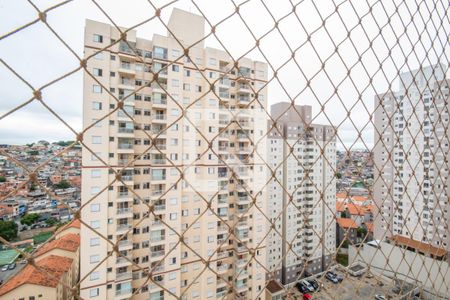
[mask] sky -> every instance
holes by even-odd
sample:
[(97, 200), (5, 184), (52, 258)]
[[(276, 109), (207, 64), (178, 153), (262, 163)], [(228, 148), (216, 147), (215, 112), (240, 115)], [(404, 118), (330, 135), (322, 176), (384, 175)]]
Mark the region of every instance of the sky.
[[(390, 83), (397, 89), (398, 70), (406, 71), (438, 62), (448, 63), (449, 48), (446, 43), (450, 27), (445, 11), (446, 1), (436, 1), (435, 10), (431, 1), (402, 0), (366, 1), (250, 0), (241, 6), (240, 14), (246, 25), (235, 12), (234, 4), (245, 2), (226, 0), (162, 1), (145, 0), (105, 1), (73, 0), (46, 13), (48, 24), (79, 57), (83, 57), (83, 39), (85, 18), (111, 23), (96, 3), (120, 26), (131, 27), (154, 16), (154, 8), (170, 4), (162, 10), (162, 21), (167, 23), (171, 10), (175, 7), (207, 16), (208, 23), (216, 24), (228, 16), (233, 16), (217, 26), (217, 37), (234, 58), (240, 57), (255, 45), (255, 37), (260, 38), (260, 49), (256, 49), (245, 55), (251, 59), (269, 62), (269, 79), (277, 70), (277, 78), (269, 83), (268, 104), (295, 99), (296, 104), (313, 106), (314, 123), (329, 124), (338, 127), (338, 143), (342, 142), (347, 148), (371, 148), (373, 144), (373, 126), (369, 123), (374, 107), (374, 95), (387, 91)], [(0, 0), (0, 58), (36, 90), (80, 66), (78, 60), (43, 22), (39, 22), (9, 36), (4, 35), (37, 18), (37, 12), (28, 0)], [(8, 115), (3, 115), (33, 97), (33, 91), (4, 65), (0, 63), (0, 144), (23, 144), (44, 139), (50, 141), (73, 140), (75, 135), (37, 100)], [(77, 131), (82, 130), (82, 71), (78, 71), (42, 89), (42, 101)], [(167, 34), (160, 20), (155, 19), (136, 28), (138, 37), (151, 39), (153, 33)], [(41, 11), (63, 1), (43, 1), (33, 0), (33, 4)], [(205, 43), (208, 47), (223, 48), (215, 37), (209, 37)], [(275, 21), (280, 19), (277, 29), (273, 30)], [(358, 139), (358, 130), (362, 130), (362, 136)], [(291, 13), (295, 5), (297, 14)], [(207, 24), (206, 33), (211, 30)], [(309, 79), (310, 87), (305, 86)], [(292, 58), (294, 48), (295, 62)]]

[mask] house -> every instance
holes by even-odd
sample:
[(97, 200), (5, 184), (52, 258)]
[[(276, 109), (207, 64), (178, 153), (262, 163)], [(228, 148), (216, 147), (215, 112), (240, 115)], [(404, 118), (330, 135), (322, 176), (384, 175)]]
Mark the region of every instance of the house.
[(347, 212), (349, 213), (350, 217), (357, 225), (359, 228), (365, 221), (366, 211), (365, 207), (362, 207), (353, 203), (348, 203), (346, 209), (347, 207)]
[(68, 288), (76, 284), (77, 278), (72, 277), (73, 260), (69, 258), (55, 255), (50, 255), (36, 262), (36, 267), (30, 264), (26, 266), (18, 273), (0, 287), (0, 298), (5, 299), (56, 299), (54, 300), (72, 299)]
[(358, 243), (357, 230), (358, 227), (354, 220), (349, 218), (337, 218), (336, 221), (336, 246), (340, 245), (343, 240), (347, 240), (351, 243), (354, 244)]

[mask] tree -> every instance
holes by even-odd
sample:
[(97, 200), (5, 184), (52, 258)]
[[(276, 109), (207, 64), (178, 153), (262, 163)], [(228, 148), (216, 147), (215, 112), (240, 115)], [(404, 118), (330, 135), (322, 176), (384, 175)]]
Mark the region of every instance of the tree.
[(62, 180), (54, 186), (57, 188), (60, 189), (66, 189), (71, 187), (70, 183), (65, 180)]
[(38, 155), (39, 153), (40, 152), (36, 150), (32, 150), (28, 152), (29, 155), (34, 156)]
[(5, 239), (9, 241), (17, 237), (18, 227), (18, 225), (13, 221), (0, 221), (0, 236)]
[(0, 184), (2, 182), (6, 182), (6, 177), (4, 176), (0, 176)]
[(340, 173), (336, 173), (336, 177), (337, 179), (341, 179), (342, 178), (342, 174)]
[(362, 227), (358, 227), (357, 229), (357, 233), (358, 237), (365, 237), (367, 233), (367, 232), (366, 228)]
[(49, 218), (44, 222), (47, 224), (51, 226), (53, 226), (59, 222), (55, 219), (56, 218), (51, 217)]
[(35, 213), (31, 213), (29, 214), (25, 214), (21, 219), (21, 224), (27, 225), (29, 226), (37, 222), (39, 218), (39, 215)]

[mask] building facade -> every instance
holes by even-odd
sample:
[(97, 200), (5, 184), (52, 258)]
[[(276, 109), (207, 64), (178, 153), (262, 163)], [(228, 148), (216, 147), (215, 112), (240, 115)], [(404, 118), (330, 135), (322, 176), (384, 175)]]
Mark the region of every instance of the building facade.
[(267, 248), (267, 264), (270, 269), (283, 284), (290, 284), (306, 273), (312, 274), (323, 271), (331, 262), (336, 248), (335, 240), (336, 184), (334, 175), (336, 167), (336, 152), (335, 129), (330, 126), (311, 124), (311, 107), (295, 105), (285, 102), (272, 105), (271, 110), (271, 116), (274, 121), (269, 121), (267, 148), (269, 166), (274, 170), (274, 176), (269, 174), (270, 183), (268, 189), (268, 214), (275, 226), (271, 231), (268, 237)]
[(135, 29), (128, 31), (125, 38), (114, 26), (87, 20), (85, 32), (85, 54), (88, 71), (94, 76), (84, 75), (84, 128), (88, 128), (84, 136), (82, 183), (82, 219), (87, 226), (81, 225), (81, 278), (87, 277), (81, 284), (81, 298), (86, 299), (145, 299), (220, 299), (230, 297), (234, 299), (264, 299), (265, 273), (263, 266), (265, 262), (265, 226), (262, 212), (266, 211), (264, 184), (265, 176), (254, 176), (263, 172), (263, 155), (256, 155), (252, 141), (261, 141), (258, 146), (265, 151), (266, 120), (264, 110), (267, 94), (266, 86), (268, 69), (265, 63), (242, 58), (236, 63), (225, 51), (204, 47), (205, 21), (201, 16), (174, 9), (168, 23), (169, 32), (166, 36), (155, 34), (151, 40), (137, 38)]
[(393, 236), (402, 236), (437, 247), (450, 250), (449, 211), (449, 175), (448, 170), (449, 148), (449, 112), (449, 82), (445, 77), (445, 66), (439, 64), (400, 74), (399, 92), (390, 92), (375, 96), (375, 145), (374, 152), (375, 166), (374, 199), (376, 209), (374, 227), (374, 239), (384, 240)]

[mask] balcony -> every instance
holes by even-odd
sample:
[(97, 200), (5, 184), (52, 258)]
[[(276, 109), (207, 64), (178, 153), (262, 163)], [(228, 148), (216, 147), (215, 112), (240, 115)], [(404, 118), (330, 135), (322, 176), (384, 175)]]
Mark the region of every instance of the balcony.
[(124, 234), (132, 230), (132, 225), (130, 224), (123, 224), (121, 225), (117, 225), (116, 230), (116, 234), (119, 235)]
[(116, 258), (116, 267), (123, 267), (132, 265), (132, 256), (128, 256), (124, 257), (125, 256), (120, 256)]
[(122, 62), (119, 67), (118, 69), (118, 73), (120, 74), (131, 75), (135, 75), (136, 73), (135, 69), (133, 64), (127, 63)]
[(152, 251), (151, 253), (151, 257), (154, 259), (162, 258), (165, 254), (165, 250), (162, 250), (158, 251)]
[(118, 247), (119, 251), (130, 250), (132, 249), (132, 242), (128, 240), (122, 240), (118, 242)]
[(126, 289), (116, 290), (115, 295), (117, 297), (120, 299), (126, 299), (131, 298), (132, 294), (132, 289), (130, 288), (131, 289)]
[(118, 208), (116, 212), (117, 216), (122, 217), (122, 218), (125, 217), (132, 217), (132, 209), (130, 208)]
[(152, 102), (154, 106), (165, 106), (167, 105), (167, 101), (166, 98), (153, 98), (153, 101)]
[(118, 133), (125, 134), (133, 134), (134, 132), (134, 128), (119, 127), (118, 129)]
[(222, 274), (228, 271), (229, 267), (229, 265), (228, 264), (224, 264), (222, 265), (217, 267), (217, 273)]
[(247, 196), (239, 196), (241, 197), (237, 197), (237, 201), (238, 205), (246, 205), (250, 203), (250, 198)]
[(131, 280), (132, 278), (132, 272), (124, 272), (120, 273), (116, 273), (116, 280), (118, 281), (127, 280)]
[(162, 235), (158, 236), (151, 236), (150, 238), (150, 242), (155, 243), (161, 242), (165, 241), (165, 235)]
[(165, 114), (154, 114), (152, 117), (153, 122), (166, 122), (167, 118), (167, 115)]
[(151, 162), (154, 165), (162, 165), (166, 164), (166, 159), (152, 159)]
[(159, 205), (154, 205), (154, 210), (155, 212), (159, 212), (164, 210), (166, 209), (166, 205), (164, 204), (157, 204)]

